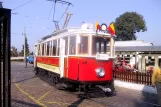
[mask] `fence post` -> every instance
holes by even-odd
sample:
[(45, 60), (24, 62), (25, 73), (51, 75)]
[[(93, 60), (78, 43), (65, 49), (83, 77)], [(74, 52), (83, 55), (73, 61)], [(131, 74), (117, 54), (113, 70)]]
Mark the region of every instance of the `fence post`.
[(136, 83), (138, 83), (138, 71), (136, 71)]
[(150, 73), (150, 83), (148, 84), (152, 85), (152, 73)]

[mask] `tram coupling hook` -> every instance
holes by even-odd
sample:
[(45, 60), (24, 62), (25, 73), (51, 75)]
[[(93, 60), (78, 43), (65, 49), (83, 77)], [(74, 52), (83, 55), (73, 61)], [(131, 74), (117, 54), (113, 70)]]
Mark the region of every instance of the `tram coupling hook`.
[(112, 90), (110, 88), (104, 87), (100, 85), (98, 85), (96, 86), (100, 88), (105, 92), (111, 92)]

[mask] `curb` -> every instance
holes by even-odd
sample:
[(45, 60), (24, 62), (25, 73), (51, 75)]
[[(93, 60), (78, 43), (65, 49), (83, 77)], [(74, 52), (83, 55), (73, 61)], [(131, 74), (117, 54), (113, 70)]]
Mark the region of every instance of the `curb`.
[(139, 84), (127, 82), (122, 81), (118, 80), (114, 80), (114, 85), (117, 86), (126, 88), (139, 91), (146, 92), (154, 94), (157, 94), (156, 88), (153, 88), (153, 87), (141, 84)]

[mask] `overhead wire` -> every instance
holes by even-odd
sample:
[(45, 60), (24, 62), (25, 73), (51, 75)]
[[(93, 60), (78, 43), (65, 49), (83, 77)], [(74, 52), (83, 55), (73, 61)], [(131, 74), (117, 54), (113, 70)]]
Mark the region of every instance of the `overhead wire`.
[(51, 8), (48, 18), (48, 21), (50, 16), (50, 15), (54, 5), (54, 1)]
[(11, 10), (14, 10), (23, 6), (35, 0), (31, 0), (27, 2)]
[(68, 9), (69, 8), (69, 4), (68, 6), (60, 18), (58, 22), (58, 24)]
[(55, 11), (56, 3), (55, 1), (54, 8), (53, 19), (53, 23), (54, 21)]

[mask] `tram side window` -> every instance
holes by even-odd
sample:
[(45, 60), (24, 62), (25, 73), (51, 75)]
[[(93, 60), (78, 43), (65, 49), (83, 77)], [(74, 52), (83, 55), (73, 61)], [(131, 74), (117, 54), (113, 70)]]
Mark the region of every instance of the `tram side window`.
[(46, 57), (46, 41), (44, 44), (44, 54)]
[(45, 55), (49, 56), (49, 52), (50, 42), (49, 40), (47, 43), (47, 54)]
[(42, 55), (44, 55), (44, 42), (42, 45)]
[[(100, 47), (99, 42), (96, 42), (96, 53), (99, 53), (100, 51)], [(93, 51), (95, 51), (95, 47), (94, 46)]]
[(41, 55), (40, 50), (40, 45), (38, 45), (37, 48), (38, 52), (38, 56), (40, 56)]
[(106, 45), (105, 43), (107, 42), (102, 41), (104, 42), (100, 42), (101, 46), (101, 53), (105, 53), (106, 51), (106, 47), (105, 49)]
[(53, 40), (53, 56), (56, 56), (56, 52), (57, 44), (57, 40)]
[(88, 36), (80, 36), (80, 42), (78, 46), (78, 50), (79, 54), (87, 54), (88, 52)]
[(49, 53), (50, 51), (49, 55), (52, 56), (52, 42), (54, 41), (50, 41), (50, 49)]
[(70, 55), (75, 55), (76, 53), (76, 36), (70, 36), (70, 39), (69, 52)]
[(110, 42), (107, 42), (106, 45), (106, 52), (110, 52)]
[(64, 37), (63, 39), (65, 40), (65, 55), (67, 55), (68, 51), (68, 37)]
[(60, 44), (60, 39), (58, 39), (58, 43), (57, 50), (57, 56), (59, 56)]

